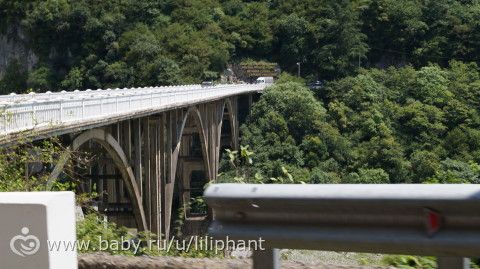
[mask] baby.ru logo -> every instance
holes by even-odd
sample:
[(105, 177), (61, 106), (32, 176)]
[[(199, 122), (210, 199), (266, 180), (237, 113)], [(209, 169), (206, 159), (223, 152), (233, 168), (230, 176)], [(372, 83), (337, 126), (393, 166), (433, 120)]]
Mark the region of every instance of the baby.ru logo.
[(39, 238), (33, 235), (28, 235), (29, 233), (29, 228), (25, 227), (24, 226), (21, 230), (21, 234), (19, 235), (14, 236), (10, 241), (10, 247), (13, 253), (22, 257), (33, 255), (38, 252), (38, 251), (40, 247), (40, 243)]

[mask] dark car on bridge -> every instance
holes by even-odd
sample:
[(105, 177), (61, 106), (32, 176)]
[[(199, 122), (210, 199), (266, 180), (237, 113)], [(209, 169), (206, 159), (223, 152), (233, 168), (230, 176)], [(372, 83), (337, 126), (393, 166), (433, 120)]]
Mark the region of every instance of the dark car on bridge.
[(211, 87), (215, 86), (215, 83), (212, 81), (204, 81), (201, 83), (201, 87), (203, 88), (207, 87)]

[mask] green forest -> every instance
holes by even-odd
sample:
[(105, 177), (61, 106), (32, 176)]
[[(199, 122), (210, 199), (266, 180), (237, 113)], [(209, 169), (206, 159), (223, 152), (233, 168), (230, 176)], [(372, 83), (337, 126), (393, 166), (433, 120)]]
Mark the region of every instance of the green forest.
[[(331, 82), (323, 89), (313, 92), (300, 83), (280, 81), (268, 89), (254, 106), (247, 122), (242, 129), (242, 143), (250, 146), (223, 162), (225, 180), (232, 177), (249, 182), (294, 183), (480, 183), (480, 133), (479, 129), (480, 71), (476, 64), (468, 64), (452, 61), (446, 69), (433, 64), (417, 70), (411, 67), (359, 70), (359, 74)], [(233, 163), (235, 170), (229, 171)]]
[(418, 69), (433, 62), (446, 69), (452, 59), (465, 62), (476, 62), (480, 54), (480, 2), (473, 0), (300, 0), (266, 0), (262, 1), (232, 0), (26, 0), (18, 1), (0, 0), (0, 33), (14, 39), (19, 27), (27, 37), (27, 46), (37, 54), (38, 63), (29, 73), (17, 62), (11, 61), (0, 84), (0, 93), (31, 89), (35, 91), (144, 86), (195, 83), (214, 77), (223, 72), (227, 64), (250, 59), (278, 62), (284, 71), (296, 74), (297, 62), (302, 64), (302, 76), (310, 80), (336, 80), (359, 74), (359, 67), (367, 68), (410, 65)]

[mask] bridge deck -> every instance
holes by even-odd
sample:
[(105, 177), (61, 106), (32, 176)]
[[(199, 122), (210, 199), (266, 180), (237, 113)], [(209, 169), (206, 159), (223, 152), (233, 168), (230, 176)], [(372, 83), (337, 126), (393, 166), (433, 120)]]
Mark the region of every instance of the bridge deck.
[(55, 134), (67, 133), (110, 124), (122, 120), (136, 118), (176, 108), (218, 100), (229, 96), (262, 91), (268, 84), (243, 84), (235, 85), (229, 84), (203, 88), (199, 85), (191, 85), (121, 89), (91, 90), (68, 92), (64, 91), (55, 93), (34, 93), (18, 95), (14, 94), (0, 96), (0, 144), (8, 143), (15, 140), (27, 131), (33, 131), (35, 137), (43, 137)]

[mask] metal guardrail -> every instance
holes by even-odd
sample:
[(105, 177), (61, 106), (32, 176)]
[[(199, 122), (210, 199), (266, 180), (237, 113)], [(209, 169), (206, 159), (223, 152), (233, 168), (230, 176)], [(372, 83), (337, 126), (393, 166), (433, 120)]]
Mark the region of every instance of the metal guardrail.
[(253, 251), (254, 268), (258, 269), (279, 268), (278, 248), (308, 249), (381, 253), (408, 254), (438, 256), (438, 267), (447, 269), (469, 268), (469, 260), (461, 257), (480, 257), (480, 185), (430, 185), (426, 184), (380, 185), (261, 185), (235, 184), (213, 184), (205, 192), (205, 200), (214, 211), (214, 220), (209, 229), (210, 235), (219, 238), (229, 238), (245, 240), (264, 240), (268, 247), (268, 251)]
[(268, 84), (241, 84), (235, 85), (227, 84), (210, 87), (202, 87), (198, 85), (191, 85), (121, 89), (91, 90), (67, 92), (66, 91), (51, 93), (53, 92), (24, 94), (13, 94), (0, 96), (0, 135), (5, 135), (21, 131), (44, 127), (53, 126), (77, 122), (87, 121), (151, 110), (172, 107), (179, 105), (192, 104), (232, 95), (263, 90)]

